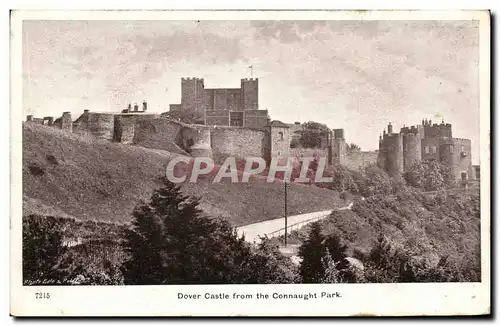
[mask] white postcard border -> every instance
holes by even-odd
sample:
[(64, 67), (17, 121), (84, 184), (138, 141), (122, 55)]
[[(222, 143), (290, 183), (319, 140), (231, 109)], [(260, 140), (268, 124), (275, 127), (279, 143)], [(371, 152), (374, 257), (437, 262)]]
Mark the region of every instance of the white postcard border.
[[(11, 314), (18, 316), (179, 316), (196, 315), (229, 316), (241, 315), (258, 316), (336, 316), (359, 315), (469, 315), (489, 313), (490, 309), (490, 157), (490, 20), (489, 11), (163, 11), (13, 11), (11, 18), (11, 212), (10, 220), (11, 254), (10, 260), (11, 282)], [(23, 287), (21, 269), (22, 209), (22, 109), (22, 96), (21, 31), (22, 21), (31, 19), (144, 20), (307, 20), (480, 20), (480, 110), (481, 226), (482, 283), (359, 284), (229, 285), (163, 286), (43, 286)], [(296, 300), (288, 299), (254, 299), (257, 293), (275, 294), (304, 293), (339, 293), (341, 297), (325, 299)], [(198, 293), (203, 296), (207, 293), (254, 294), (254, 298), (242, 300), (234, 299), (190, 299), (178, 300), (178, 293)], [(34, 299), (37, 292), (51, 293), (51, 300)]]

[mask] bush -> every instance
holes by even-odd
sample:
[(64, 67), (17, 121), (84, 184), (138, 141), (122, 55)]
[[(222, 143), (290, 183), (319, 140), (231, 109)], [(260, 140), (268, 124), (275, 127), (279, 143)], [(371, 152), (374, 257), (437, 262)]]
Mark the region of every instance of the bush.
[(269, 239), (261, 239), (261, 242), (253, 252), (249, 260), (249, 264), (245, 267), (244, 274), (251, 276), (243, 283), (262, 284), (288, 284), (297, 282), (299, 280), (298, 275), (297, 267), (291, 260), (280, 253), (278, 245), (274, 244)]
[(57, 220), (51, 217), (46, 217), (34, 215), (30, 215), (23, 218), (22, 262), (23, 266), (23, 283), (26, 285), (37, 285), (64, 284), (68, 275), (59, 264), (59, 258), (63, 255), (66, 250), (62, 243), (62, 233)]
[(434, 160), (429, 161), (423, 161), (415, 163), (408, 172), (405, 173), (404, 176), (408, 184), (414, 187), (423, 189), (427, 191), (433, 191), (443, 189), (454, 186), (455, 184), (454, 176), (451, 174), (451, 170), (447, 167)]

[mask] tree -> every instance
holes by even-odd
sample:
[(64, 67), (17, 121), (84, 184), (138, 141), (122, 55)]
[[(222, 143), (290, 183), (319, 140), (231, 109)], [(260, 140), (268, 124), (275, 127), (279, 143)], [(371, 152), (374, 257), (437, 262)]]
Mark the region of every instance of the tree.
[(237, 236), (235, 229), (225, 220), (203, 216), (198, 207), (198, 200), (183, 195), (178, 186), (165, 179), (165, 186), (154, 192), (149, 203), (140, 205), (134, 212), (135, 219), (131, 229), (126, 233), (125, 249), (131, 256), (124, 264), (122, 268), (125, 284), (217, 284), (240, 283), (272, 283), (281, 281), (288, 282), (291, 278), (281, 273), (287, 268), (284, 264), (286, 260), (277, 250), (264, 245), (255, 251), (242, 237)]
[(136, 208), (133, 213), (134, 219), (132, 229), (126, 231), (124, 250), (130, 255), (130, 259), (124, 262), (122, 269), (125, 284), (135, 284), (139, 285), (158, 284), (162, 284), (167, 274), (167, 268), (164, 264), (163, 250), (164, 248), (164, 232), (162, 222), (159, 215), (154, 211), (154, 207), (147, 205), (143, 205)]
[[(333, 279), (331, 275), (335, 275), (334, 278), (338, 276), (342, 279), (349, 276), (345, 274), (348, 266), (345, 253), (346, 246), (342, 244), (340, 238), (334, 234), (326, 237), (322, 234), (320, 222), (313, 222), (311, 226), (308, 238), (303, 243), (299, 248), (299, 256), (302, 260), (299, 270), (303, 283), (319, 283), (323, 282), (327, 271), (329, 276), (325, 277)], [(330, 268), (336, 268), (335, 274)]]
[(64, 284), (68, 275), (60, 265), (59, 260), (66, 250), (62, 242), (62, 232), (55, 218), (48, 216), (29, 215), (23, 218), (23, 236), (22, 249), (23, 255), (22, 259), (23, 269), (23, 283), (26, 285), (35, 285)]
[(415, 163), (407, 173), (405, 173), (405, 178), (409, 185), (417, 188), (421, 188), (427, 191), (431, 191), (443, 189), (447, 187), (453, 186), (455, 180), (449, 168), (434, 160), (424, 161)]
[(396, 282), (400, 283), (407, 282), (415, 282), (419, 279), (416, 274), (416, 262), (412, 260), (411, 253), (403, 248), (399, 247), (393, 246), (386, 237), (382, 235), (379, 235), (377, 243), (372, 250), (366, 263), (365, 278), (372, 283), (392, 283)]
[(324, 237), (321, 232), (321, 227), (318, 221), (311, 224), (311, 225), (308, 237), (299, 248), (298, 256), (302, 259), (299, 270), (300, 275), (303, 283), (320, 283), (324, 276), (324, 268), (322, 260), (326, 253), (324, 245)]
[(357, 152), (361, 151), (361, 147), (358, 145), (354, 143), (349, 143), (351, 144), (346, 144), (346, 151), (349, 152)]
[(303, 123), (302, 128), (300, 140), (300, 144), (305, 148), (316, 148), (321, 147), (321, 143), (322, 139), (326, 137), (331, 132), (327, 125), (311, 121), (309, 122)]
[(354, 180), (352, 171), (349, 170), (343, 166), (339, 165), (335, 165), (333, 168), (333, 176), (334, 178), (330, 188), (341, 192), (348, 191), (352, 193), (357, 193), (359, 190), (358, 186)]
[(252, 276), (247, 283), (262, 284), (282, 284), (295, 283), (298, 279), (297, 267), (289, 258), (284, 256), (279, 250), (278, 246), (267, 239), (263, 238), (261, 242), (254, 251), (251, 258), (250, 263), (246, 268), (254, 272), (247, 274)]

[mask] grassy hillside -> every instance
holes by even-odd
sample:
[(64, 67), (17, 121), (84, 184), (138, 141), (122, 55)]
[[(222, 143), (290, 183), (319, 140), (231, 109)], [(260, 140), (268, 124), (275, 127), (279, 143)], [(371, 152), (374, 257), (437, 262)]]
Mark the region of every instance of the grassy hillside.
[[(160, 178), (164, 176), (164, 172), (169, 161), (178, 154), (82, 137), (45, 126), (30, 124), (23, 127), (23, 208), (24, 214), (39, 214), (90, 220), (124, 222), (130, 221), (133, 208), (141, 201), (148, 201), (154, 189), (161, 186)], [(224, 217), (237, 226), (279, 217), (283, 214), (283, 184), (279, 183), (269, 184), (260, 179), (253, 183), (243, 184), (213, 184), (209, 183), (183, 184), (183, 191), (189, 195), (201, 196), (201, 208), (210, 215)], [(289, 186), (289, 214), (296, 214), (328, 209), (336, 207), (340, 201), (337, 192), (312, 186), (293, 184)]]

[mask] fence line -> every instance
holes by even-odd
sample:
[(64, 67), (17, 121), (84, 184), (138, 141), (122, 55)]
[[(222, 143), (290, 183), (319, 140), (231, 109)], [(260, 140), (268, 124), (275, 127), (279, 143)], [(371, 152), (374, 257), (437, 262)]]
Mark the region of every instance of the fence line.
[[(312, 218), (307, 220), (301, 221), (287, 226), (287, 230), (291, 232), (294, 228), (298, 230), (301, 227), (305, 225), (313, 222), (318, 221), (327, 217), (332, 213), (330, 211), (330, 213)], [(285, 227), (282, 228), (267, 234), (264, 234), (270, 238), (276, 237), (281, 235), (282, 232), (284, 234)]]
[[(287, 231), (291, 232), (295, 229), (297, 230), (301, 227), (310, 223), (318, 221), (327, 217), (331, 214), (331, 212), (340, 210), (349, 209), (352, 207), (352, 202), (349, 206), (332, 210), (329, 214), (319, 216), (303, 221), (298, 222), (291, 225), (287, 226)], [(434, 194), (442, 192), (446, 195), (463, 192), (466, 193), (473, 193), (479, 191), (474, 188), (454, 188), (452, 189), (438, 190), (432, 191), (422, 192), (422, 194)], [(284, 235), (285, 228), (284, 227), (266, 234), (265, 234), (268, 238), (272, 238)], [(398, 195), (389, 195), (388, 198), (396, 199)]]

